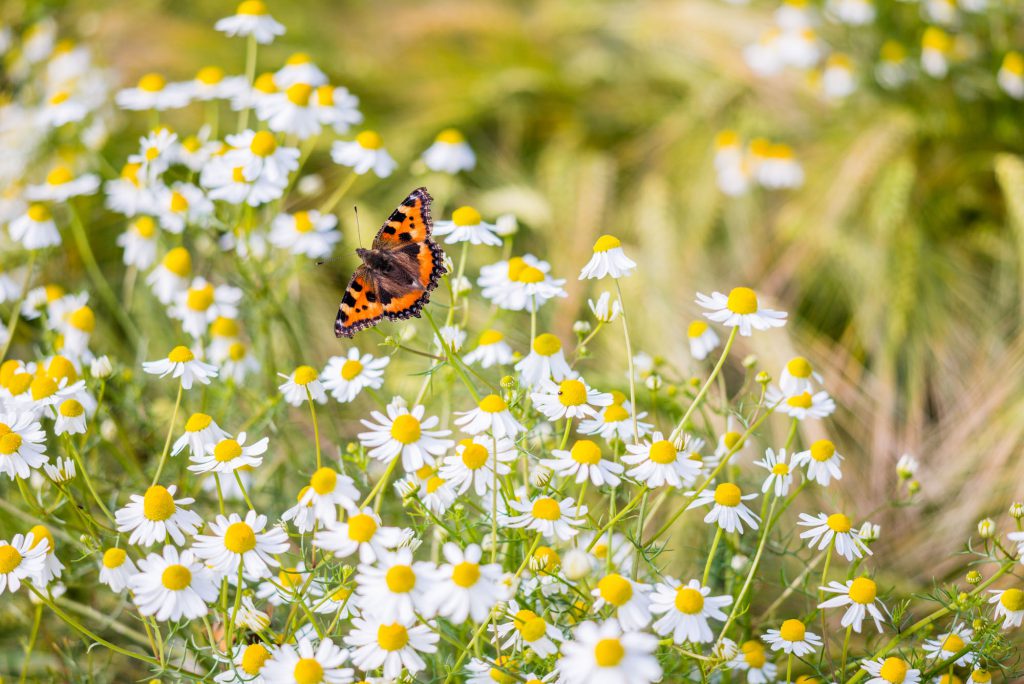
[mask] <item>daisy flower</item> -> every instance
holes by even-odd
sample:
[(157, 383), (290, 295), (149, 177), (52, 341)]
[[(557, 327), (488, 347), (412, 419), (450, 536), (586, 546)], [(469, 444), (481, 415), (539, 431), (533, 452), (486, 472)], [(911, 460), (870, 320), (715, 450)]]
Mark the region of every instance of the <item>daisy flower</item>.
[[(971, 640), (974, 634), (973, 630), (961, 625), (955, 625), (950, 631), (940, 634), (934, 639), (926, 639), (922, 647), (925, 653), (936, 662), (944, 663), (961, 652)], [(955, 660), (955, 665), (962, 666), (969, 666), (977, 659), (972, 653), (968, 652)]]
[(805, 466), (807, 478), (827, 487), (833, 479), (840, 480), (842, 476), (840, 465), (843, 458), (836, 450), (832, 441), (825, 439), (820, 439), (811, 444), (810, 449), (795, 454), (792, 460), (793, 467)]
[(58, 457), (54, 465), (47, 463), (43, 464), (43, 470), (52, 481), (58, 483), (68, 482), (76, 477), (76, 467), (74, 461), (69, 458)]
[(89, 107), (82, 101), (73, 97), (72, 93), (67, 90), (59, 90), (49, 96), (40, 114), (40, 121), (46, 125), (57, 128), (66, 124), (78, 122), (86, 118), (89, 113)]
[(188, 288), (189, 278), (192, 272), (192, 259), (190, 254), (185, 248), (177, 247), (168, 251), (159, 264), (147, 277), (146, 281), (152, 288), (155, 296), (162, 304), (167, 305), (173, 301), (177, 293)]
[(312, 60), (309, 54), (302, 52), (296, 52), (288, 57), (283, 67), (273, 74), (274, 80), (280, 88), (286, 88), (296, 83), (306, 83), (315, 87), (326, 84), (328, 80), (326, 75)]
[(921, 68), (925, 73), (933, 78), (942, 79), (948, 74), (949, 64), (949, 57), (953, 48), (953, 42), (948, 33), (935, 26), (928, 26), (922, 36), (920, 59)]
[[(494, 468), (495, 457), (497, 461), (497, 475), (502, 476), (507, 475), (511, 470), (508, 464), (516, 459), (515, 444), (508, 438), (493, 439), (487, 436), (478, 435), (477, 437), (460, 440), (455, 448), (455, 454), (444, 457), (438, 475), (450, 484), (456, 494), (462, 495), (472, 487), (478, 496), (482, 496), (493, 488), (495, 482)], [(494, 450), (496, 440), (497, 449), (496, 457)]]
[(1003, 590), (990, 590), (991, 596), (988, 602), (995, 605), (994, 615), (997, 620), (1003, 619), (1003, 628), (1020, 627), (1024, 618), (1024, 591), (1015, 587)]
[(656, 633), (667, 636), (671, 635), (675, 643), (705, 643), (713, 641), (714, 637), (708, 624), (709, 618), (724, 622), (728, 618), (721, 609), (731, 604), (733, 600), (731, 596), (710, 597), (710, 587), (704, 587), (695, 579), (684, 585), (672, 578), (666, 578), (665, 582), (656, 585), (650, 597), (650, 609), (652, 613), (663, 615), (654, 623), (653, 628)]
[(395, 161), (383, 146), (383, 140), (379, 134), (370, 130), (365, 130), (358, 134), (354, 141), (335, 141), (332, 147), (331, 154), (333, 161), (342, 166), (351, 167), (356, 174), (362, 175), (372, 170), (377, 177), (384, 178), (389, 177), (397, 166)]
[(214, 681), (218, 684), (265, 684), (265, 680), (261, 674), (266, 663), (271, 657), (271, 651), (259, 641), (248, 645), (238, 644), (233, 647), (232, 667), (214, 677)]
[(29, 530), (27, 538), (32, 538), (31, 549), (41, 545), (46, 549), (44, 556), (44, 567), (40, 577), (41, 584), (46, 585), (52, 581), (60, 578), (62, 572), (65, 567), (57, 557), (54, 537), (46, 526), (37, 524)]
[(115, 94), (115, 103), (124, 110), (153, 110), (160, 111), (185, 107), (189, 102), (189, 96), (186, 90), (177, 84), (168, 84), (163, 76), (157, 73), (147, 73), (141, 77), (136, 86), (123, 89)]
[(420, 480), (420, 485), (416, 494), (424, 506), (437, 517), (443, 516), (454, 502), (457, 496), (454, 487), (438, 474), (430, 466), (424, 466), (423, 470), (427, 470), (430, 474)]
[(434, 234), (446, 236), (445, 244), (452, 244), (466, 242), (475, 245), (485, 245), (498, 246), (502, 245), (502, 239), (494, 233), (495, 226), (482, 220), (481, 214), (474, 207), (464, 206), (453, 211), (451, 221), (438, 221), (435, 225)]
[(841, 624), (844, 628), (852, 626), (854, 632), (860, 634), (864, 617), (871, 617), (878, 631), (882, 633), (882, 622), (884, 618), (879, 606), (884, 607), (877, 599), (877, 584), (871, 579), (862, 576), (848, 581), (844, 584), (835, 580), (819, 590), (838, 595), (819, 604), (818, 608), (827, 608), (848, 606), (841, 620)]
[(176, 456), (188, 445), (192, 457), (198, 459), (204, 458), (208, 452), (208, 448), (215, 447), (220, 441), (230, 438), (229, 434), (225, 431), (207, 414), (198, 412), (190, 415), (186, 422), (184, 433), (174, 442), (171, 453)]
[(732, 483), (725, 482), (720, 484), (712, 491), (705, 489), (688, 505), (687, 510), (711, 504), (711, 509), (704, 518), (704, 522), (709, 524), (716, 523), (725, 531), (730, 533), (735, 532), (742, 534), (744, 521), (751, 529), (757, 529), (761, 519), (742, 502), (756, 497), (756, 494), (743, 495), (739, 487)]
[(616, 682), (622, 684), (646, 684), (661, 680), (662, 670), (654, 653), (657, 648), (657, 640), (654, 636), (640, 632), (624, 632), (616, 620), (612, 619), (602, 623), (584, 622), (573, 631), (573, 639), (563, 644), (557, 666), (561, 680), (567, 684), (589, 684), (593, 682)]
[(828, 515), (822, 512), (815, 517), (801, 512), (798, 524), (809, 529), (801, 533), (800, 537), (808, 540), (808, 547), (813, 548), (817, 545), (818, 550), (823, 550), (831, 546), (838, 554), (852, 562), (853, 557), (862, 558), (864, 554), (871, 555), (872, 553), (861, 539), (858, 531), (853, 529), (852, 521), (846, 515), (839, 513)]
[(753, 463), (758, 466), (767, 470), (769, 474), (762, 486), (761, 491), (766, 494), (772, 489), (776, 497), (782, 497), (787, 496), (793, 480), (793, 476), (790, 465), (786, 461), (787, 454), (784, 448), (777, 451), (767, 448), (763, 459)]
[(416, 618), (416, 612), (424, 612), (430, 608), (431, 595), (437, 588), (434, 579), (436, 572), (430, 563), (420, 561), (414, 562), (411, 549), (402, 548), (392, 552), (386, 552), (379, 557), (376, 564), (360, 564), (356, 578), (357, 586), (356, 592), (360, 607), (381, 620), (409, 622)]
[(506, 261), (501, 261), (481, 268), (478, 282), (482, 296), (500, 308), (515, 311), (534, 311), (549, 300), (556, 297), (568, 297), (567, 293), (564, 289), (565, 280), (550, 277), (550, 264), (527, 254), (520, 257), (512, 257)]
[(207, 615), (209, 602), (216, 600), (217, 590), (212, 574), (195, 556), (191, 550), (178, 551), (174, 546), (166, 545), (161, 554), (150, 553), (148, 557), (139, 561), (139, 572), (129, 578), (129, 587), (133, 594), (133, 600), (143, 616), (153, 616), (160, 621), (177, 621), (183, 618), (191, 620)]
[(470, 171), (475, 167), (476, 159), (475, 154), (459, 130), (453, 129), (447, 129), (438, 134), (435, 140), (422, 154), (422, 159), (427, 168), (433, 171), (454, 174), (464, 171)]
[(124, 165), (118, 178), (109, 180), (104, 184), (105, 206), (113, 211), (132, 218), (141, 212), (155, 212), (155, 199), (152, 187), (139, 178), (142, 165), (128, 162)]
[[(285, 180), (280, 178), (273, 179), (265, 174), (260, 174), (259, 167), (251, 167), (247, 169), (239, 155), (215, 156), (203, 166), (199, 180), (201, 185), (208, 190), (209, 198), (235, 205), (246, 204), (253, 207), (279, 199), (283, 194), (287, 184)], [(240, 253), (262, 235), (257, 232), (251, 232), (243, 239), (239, 239), (232, 233), (225, 233), (221, 242), (223, 250), (234, 249)]]
[(738, 287), (731, 290), (728, 296), (716, 291), (710, 296), (698, 293), (696, 302), (704, 308), (709, 310), (705, 317), (715, 322), (721, 323), (727, 327), (738, 327), (741, 335), (750, 337), (753, 329), (764, 330), (785, 325), (787, 313), (760, 308), (756, 293), (751, 288)]
[(341, 234), (337, 229), (337, 217), (332, 214), (323, 214), (315, 210), (297, 212), (293, 214), (280, 214), (274, 219), (268, 239), (276, 247), (289, 250), (290, 254), (303, 255), (312, 259), (329, 256), (335, 244), (341, 240)]
[(296, 645), (282, 644), (276, 648), (262, 669), (262, 677), (267, 684), (348, 684), (354, 681), (353, 669), (342, 667), (348, 659), (349, 653), (329, 639), (322, 639), (316, 647), (309, 638), (301, 638)]
[(245, 179), (251, 182), (262, 180), (283, 188), (287, 185), (290, 173), (298, 169), (300, 152), (297, 148), (279, 146), (273, 134), (268, 131), (258, 131), (246, 130), (241, 133), (227, 136), (226, 141), (233, 148), (224, 155), (224, 161), (233, 168), (240, 167)]
[(131, 558), (127, 556), (126, 549), (111, 547), (104, 552), (100, 564), (99, 581), (115, 592), (121, 592), (128, 586), (130, 578), (139, 572)]
[(322, 129), (318, 114), (311, 101), (315, 89), (313, 85), (296, 81), (279, 92), (270, 93), (256, 102), (257, 118), (266, 122), (270, 130), (294, 136), (301, 141), (319, 133)]
[(447, 562), (439, 567), (435, 577), (436, 582), (427, 599), (429, 605), (427, 613), (445, 617), (457, 624), (463, 624), (469, 617), (475, 624), (487, 620), (495, 603), (501, 599), (499, 580), (502, 574), (501, 564), (481, 564), (482, 552), (480, 545), (470, 544), (464, 550), (452, 542), (446, 542), (441, 550)]
[(352, 599), (353, 593), (352, 588), (347, 586), (342, 586), (332, 591), (328, 591), (325, 596), (316, 603), (313, 608), (314, 612), (320, 614), (328, 614), (336, 617), (340, 620), (347, 620), (360, 614)]
[(197, 473), (207, 473), (212, 472), (229, 475), (239, 468), (247, 467), (254, 468), (262, 464), (263, 460), (262, 456), (268, 448), (269, 438), (264, 437), (250, 445), (244, 445), (248, 434), (241, 432), (236, 438), (226, 437), (213, 444), (207, 445), (205, 453), (199, 455), (193, 454), (190, 458), (192, 464), (188, 466), (188, 470)]
[(100, 188), (100, 178), (94, 174), (84, 174), (76, 178), (68, 167), (61, 164), (50, 170), (44, 182), (40, 184), (28, 186), (25, 191), (25, 198), (31, 201), (43, 201), (64, 202), (72, 197), (92, 195)]
[(731, 666), (747, 673), (746, 680), (749, 684), (764, 684), (775, 681), (777, 666), (768, 661), (766, 650), (763, 644), (755, 640), (749, 640), (740, 645), (739, 651), (731, 662)]
[(42, 249), (61, 244), (61, 238), (49, 208), (43, 203), (32, 203), (23, 214), (9, 223), (8, 230), (11, 238), (28, 250)]
[(129, 155), (128, 162), (137, 165), (138, 173), (142, 173), (150, 185), (159, 186), (158, 177), (170, 167), (172, 151), (177, 141), (177, 135), (165, 127), (158, 127), (140, 139), (140, 154)]
[(42, 589), (45, 585), (43, 578), (45, 574), (46, 558), (48, 543), (34, 544), (34, 538), (33, 533), (26, 535), (16, 534), (10, 541), (0, 540), (0, 595), (7, 591), (12, 593), (17, 592), (24, 581), (28, 580)]
[(37, 469), (48, 461), (45, 451), (45, 442), (46, 436), (37, 420), (32, 413), (0, 413), (0, 472), (5, 472), (11, 481), (17, 478), (27, 479), (33, 470)]
[(540, 382), (539, 390), (530, 394), (536, 408), (549, 420), (565, 418), (582, 418), (589, 417), (596, 418), (598, 414), (596, 407), (610, 406), (613, 400), (611, 393), (602, 393), (588, 386), (581, 378), (567, 378), (557, 384), (544, 377)]
[(348, 352), (347, 356), (335, 356), (330, 358), (320, 377), (323, 386), (338, 402), (345, 403), (353, 401), (364, 389), (380, 389), (383, 385), (384, 370), (390, 362), (390, 357), (377, 358), (370, 354), (360, 354), (359, 350), (353, 347)]
[(558, 475), (562, 477), (573, 477), (576, 483), (582, 483), (589, 480), (596, 486), (601, 486), (606, 483), (613, 487), (617, 486), (621, 480), (619, 476), (625, 470), (623, 465), (602, 458), (601, 448), (594, 442), (586, 439), (576, 440), (569, 451), (559, 450), (552, 450), (553, 458), (540, 460), (541, 464), (551, 469)]
[(599, 279), (609, 276), (615, 279), (631, 275), (636, 266), (635, 262), (625, 255), (619, 239), (611, 235), (602, 235), (595, 243), (593, 249), (593, 255), (588, 263), (580, 272), (579, 279)]
[(180, 378), (181, 386), (186, 390), (191, 388), (196, 381), (204, 385), (210, 383), (211, 378), (217, 377), (218, 371), (216, 367), (195, 358), (195, 354), (187, 347), (179, 345), (172, 349), (167, 358), (143, 363), (143, 368), (145, 372), (163, 377), (170, 375), (174, 378)]
[(278, 388), (283, 395), (286, 402), (292, 406), (296, 407), (300, 406), (308, 400), (323, 404), (327, 401), (326, 393), (316, 370), (309, 365), (300, 365), (289, 375), (278, 373), (278, 375), (286, 380)]
[(252, 36), (257, 43), (264, 44), (270, 44), (276, 37), (285, 34), (285, 27), (270, 16), (264, 3), (260, 0), (245, 0), (238, 5), (234, 15), (218, 20), (214, 26), (215, 30), (222, 32), (229, 36)]
[(183, 507), (194, 502), (193, 498), (174, 499), (175, 485), (166, 488), (160, 485), (150, 486), (143, 497), (133, 493), (128, 504), (114, 513), (119, 532), (132, 532), (128, 543), (148, 546), (165, 541), (169, 535), (176, 545), (184, 545), (186, 535), (190, 536), (196, 533), (202, 526), (203, 522), (198, 514)]
[(189, 183), (176, 183), (170, 187), (162, 187), (155, 192), (155, 211), (160, 227), (173, 234), (181, 234), (187, 226), (205, 226), (214, 215), (214, 205), (201, 188)]
[(168, 309), (168, 316), (181, 321), (183, 331), (195, 338), (199, 338), (206, 334), (210, 324), (219, 317), (234, 318), (239, 314), (237, 306), (243, 295), (242, 289), (225, 285), (215, 286), (201, 277), (196, 277), (187, 290), (177, 293), (175, 297), (175, 304)]
[(359, 98), (349, 92), (347, 88), (324, 84), (317, 87), (313, 93), (311, 105), (320, 124), (333, 128), (334, 132), (340, 134), (346, 133), (352, 125), (361, 124), (364, 116), (358, 111)]
[(917, 684), (921, 681), (920, 670), (910, 668), (910, 664), (902, 658), (893, 656), (886, 658), (879, 658), (875, 660), (866, 660), (861, 663), (861, 668), (869, 674), (871, 678), (867, 680), (867, 684)]
[(1024, 99), (1024, 55), (1016, 51), (1010, 51), (1005, 54), (997, 75), (997, 82), (1001, 89), (1011, 97), (1018, 100)]
[(787, 619), (781, 625), (779, 629), (770, 629), (762, 636), (762, 640), (769, 644), (773, 651), (782, 651), (800, 658), (814, 652), (823, 645), (822, 639), (817, 635), (807, 631), (804, 623), (797, 619)]
[(776, 387), (771, 386), (766, 393), (766, 400), (769, 405), (775, 406), (777, 410), (797, 420), (804, 420), (808, 418), (814, 418), (819, 419), (827, 417), (835, 411), (836, 407), (834, 400), (823, 390), (812, 394), (808, 390), (792, 396), (786, 395)]
[(577, 528), (583, 524), (587, 511), (587, 505), (577, 505), (572, 498), (558, 500), (541, 494), (532, 500), (526, 497), (525, 492), (520, 491), (516, 498), (508, 502), (506, 511), (498, 511), (499, 523), (510, 527), (525, 528), (539, 532), (549, 540), (559, 539), (563, 541), (569, 540), (579, 532)]
[(484, 369), (497, 365), (508, 365), (515, 359), (512, 349), (505, 340), (504, 334), (494, 328), (483, 331), (478, 339), (478, 346), (463, 356), (463, 362), (467, 364), (478, 364)]
[(333, 553), (339, 558), (347, 558), (358, 551), (360, 563), (370, 564), (375, 562), (390, 549), (395, 549), (402, 541), (402, 529), (382, 526), (380, 517), (369, 506), (360, 510), (353, 508), (345, 522), (338, 522), (316, 532), (315, 537), (316, 546)]
[(617, 298), (613, 298), (611, 294), (607, 291), (601, 293), (597, 300), (588, 299), (588, 305), (596, 320), (602, 323), (609, 323), (614, 321), (621, 315), (622, 311), (621, 304)]
[(627, 476), (643, 483), (651, 489), (666, 485), (678, 488), (693, 485), (701, 471), (701, 464), (689, 458), (684, 451), (677, 450), (672, 442), (666, 439), (660, 431), (655, 431), (652, 440), (638, 445), (626, 444), (627, 454), (622, 456), (622, 462), (633, 467), (626, 472)]
[[(971, 673), (967, 680), (967, 684), (989, 684), (992, 680), (992, 676), (990, 671), (981, 667), (975, 667)], [(917, 684), (917, 682), (908, 682), (908, 684)]]
[[(223, 69), (213, 65), (200, 68), (193, 80), (182, 84), (190, 98), (200, 101), (208, 101), (220, 99), (229, 100), (238, 95), (248, 88), (245, 76), (234, 76), (226, 77)], [(195, 147), (189, 152), (194, 152), (202, 148), (202, 142), (197, 138), (193, 138), (191, 144)], [(198, 171), (200, 167), (193, 168), (182, 159), (180, 163), (184, 163), (194, 171)]]
[[(519, 651), (529, 648), (542, 659), (558, 653), (557, 643), (564, 639), (560, 630), (533, 611), (521, 607), (515, 600), (511, 600), (505, 608), (510, 619), (497, 624), (497, 637), (505, 640), (501, 645), (502, 649), (511, 649)], [(494, 626), (489, 629), (494, 633)]]
[(815, 371), (810, 363), (806, 358), (798, 356), (789, 360), (780, 374), (779, 387), (784, 395), (789, 396), (799, 395), (805, 392), (813, 392), (814, 382), (822, 383), (822, 376)]
[(317, 527), (318, 522), (311, 497), (307, 497), (307, 493), (311, 490), (311, 486), (307, 485), (300, 490), (296, 498), (297, 502), (294, 506), (286, 510), (281, 516), (281, 520), (285, 522), (292, 521), (299, 533), (302, 534), (313, 531)]
[(411, 411), (406, 407), (391, 402), (386, 408), (386, 415), (374, 410), (371, 414), (374, 421), (360, 420), (370, 430), (358, 434), (359, 441), (369, 449), (368, 455), (372, 458), (388, 463), (397, 456), (401, 455), (403, 468), (409, 473), (426, 465), (433, 466), (436, 458), (441, 457), (455, 442), (443, 438), (451, 434), (451, 430), (434, 430), (440, 421), (435, 415), (424, 419), (425, 407), (416, 404)]
[(527, 429), (513, 417), (505, 401), (499, 395), (491, 394), (480, 400), (478, 407), (469, 411), (456, 412), (455, 424), (461, 428), (466, 434), (475, 435), (484, 432), (498, 438), (507, 437), (512, 438)]
[(360, 494), (355, 487), (352, 478), (343, 474), (339, 475), (334, 469), (325, 466), (320, 468), (311, 476), (309, 485), (299, 499), (299, 505), (311, 505), (313, 517), (325, 525), (333, 525), (337, 520), (337, 509), (339, 505), (347, 508), (355, 506)]
[(419, 653), (436, 653), (436, 644), (440, 637), (433, 629), (432, 624), (421, 624), (413, 626), (407, 622), (390, 622), (375, 615), (364, 619), (360, 617), (354, 618), (351, 629), (345, 639), (345, 643), (353, 648), (352, 661), (355, 666), (366, 673), (382, 667), (384, 679), (394, 682), (404, 669), (412, 676), (426, 668), (426, 664)]
[(645, 628), (651, 620), (651, 614), (649, 608), (651, 586), (633, 581), (617, 573), (610, 573), (601, 578), (591, 593), (595, 598), (593, 610), (599, 611), (607, 604), (614, 608), (615, 616), (624, 629), (637, 630)]
[(622, 392), (612, 391), (612, 403), (605, 408), (597, 418), (581, 420), (578, 429), (581, 434), (598, 435), (610, 442), (617, 440), (627, 444), (633, 443), (635, 438), (643, 438), (651, 431), (653, 425), (642, 420), (648, 415), (645, 411), (637, 414), (636, 429), (634, 433), (633, 408)]
[(566, 361), (561, 342), (558, 337), (550, 333), (544, 333), (534, 338), (529, 355), (516, 363), (515, 370), (520, 373), (520, 377), (524, 385), (531, 387), (535, 387), (545, 380), (551, 379), (558, 382), (575, 377), (575, 373)]
[(278, 561), (273, 557), (286, 551), (289, 547), (288, 536), (284, 530), (276, 526), (266, 530), (267, 518), (250, 510), (243, 520), (237, 513), (227, 517), (220, 515), (210, 524), (212, 535), (196, 535), (192, 549), (198, 557), (206, 561), (206, 566), (222, 577), (237, 578), (239, 565), (243, 567), (246, 576), (253, 579), (271, 576), (270, 566), (278, 566)]

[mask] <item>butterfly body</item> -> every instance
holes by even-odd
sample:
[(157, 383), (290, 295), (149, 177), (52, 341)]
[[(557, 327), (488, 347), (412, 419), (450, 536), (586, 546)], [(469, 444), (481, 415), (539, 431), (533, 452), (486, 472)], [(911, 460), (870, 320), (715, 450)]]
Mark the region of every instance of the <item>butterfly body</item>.
[(390, 216), (377, 234), (370, 249), (358, 248), (356, 252), (362, 262), (353, 275), (342, 299), (335, 325), (335, 336), (352, 337), (356, 332), (371, 327), (383, 319), (396, 320), (419, 316), (423, 306), (429, 301), (430, 291), (435, 288), (440, 278), (447, 272), (443, 264), (444, 252), (431, 238), (432, 224), (430, 213), (431, 197), (424, 187), (412, 192)]

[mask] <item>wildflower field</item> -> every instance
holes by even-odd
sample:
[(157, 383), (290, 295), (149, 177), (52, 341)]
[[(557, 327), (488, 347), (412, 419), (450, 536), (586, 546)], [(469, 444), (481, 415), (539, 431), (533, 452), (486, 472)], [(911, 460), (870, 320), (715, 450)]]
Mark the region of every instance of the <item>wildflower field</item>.
[(652, 682), (941, 684), (1024, 681), (1024, 337), (1024, 8), (1011, 0), (642, 0), (288, 2), (13, 0), (0, 4), (0, 682), (476, 683), (646, 684)]

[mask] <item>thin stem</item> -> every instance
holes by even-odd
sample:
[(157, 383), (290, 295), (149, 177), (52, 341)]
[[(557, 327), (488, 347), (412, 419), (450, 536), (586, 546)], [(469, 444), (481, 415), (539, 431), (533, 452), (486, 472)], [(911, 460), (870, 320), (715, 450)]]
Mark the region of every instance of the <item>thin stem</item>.
[(256, 511), (251, 501), (244, 485), (239, 471), (236, 468), (233, 473), (239, 488), (247, 505), (251, 511)]
[(701, 584), (703, 586), (707, 586), (709, 576), (713, 561), (717, 548), (724, 533), (724, 530), (719, 526), (717, 529), (711, 548), (709, 552), (704, 571)]
[(676, 442), (681, 435), (691, 415), (703, 399), (712, 383), (719, 374), (729, 354), (737, 336), (739, 328), (734, 326), (724, 347), (721, 355), (712, 372), (691, 404), (680, 420), (677, 426), (672, 433), (669, 441)]
[(37, 639), (42, 613), (43, 606), (40, 604), (35, 607), (33, 622), (28, 642), (25, 650), (24, 659), (20, 673), (19, 684), (23, 684), (26, 680), (30, 663), (32, 653)]
[(307, 386), (305, 389), (310, 410), (314, 430), (316, 457), (316, 466), (318, 471), (322, 466), (321, 447), (320, 440), (317, 416), (314, 403), (311, 392)]
[(179, 382), (177, 396), (166, 438), (164, 447), (159, 461), (157, 470), (152, 482), (151, 486), (157, 484), (169, 453), (174, 429), (183, 394), (183, 385)]
[[(762, 521), (764, 525), (763, 533), (760, 538), (758, 547), (745, 581), (738, 595), (727, 620), (719, 636), (716, 648), (721, 644), (722, 639), (724, 639), (731, 625), (738, 614), (748, 591), (752, 583), (764, 551), (771, 528), (769, 524), (766, 524)], [(778, 499), (773, 497), (767, 518), (770, 520)]]
[(625, 309), (619, 279), (614, 280), (620, 306), (626, 350), (629, 377), (630, 399), (634, 438), (634, 444), (639, 444), (640, 441), (637, 415), (638, 409), (636, 401), (636, 378), (630, 337)]
[(35, 261), (38, 252), (34, 249), (30, 254), (20, 296), (14, 305), (7, 323), (7, 338), (0, 353), (0, 362), (4, 361), (13, 341), (18, 323), (20, 319), (20, 313), (28, 292)]
[[(247, 86), (251, 87), (254, 81), (257, 62), (257, 43), (254, 35), (249, 35), (247, 40), (246, 49), (246, 66), (245, 73)], [(237, 133), (245, 130), (247, 126), (250, 108), (247, 104), (242, 110), (239, 115), (238, 126)]]
[(98, 494), (89, 475), (82, 458), (74, 444), (73, 440), (70, 433), (65, 433), (66, 440), (69, 452), (78, 469), (82, 474), (83, 479), (89, 492), (108, 520), (116, 525), (115, 519)]

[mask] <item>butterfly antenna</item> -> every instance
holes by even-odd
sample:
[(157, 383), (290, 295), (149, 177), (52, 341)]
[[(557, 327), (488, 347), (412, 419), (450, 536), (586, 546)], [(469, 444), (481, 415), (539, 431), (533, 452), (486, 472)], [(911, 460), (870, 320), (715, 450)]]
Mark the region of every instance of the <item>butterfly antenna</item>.
[(357, 226), (357, 236), (360, 248), (362, 248), (361, 234), (361, 230), (359, 220), (358, 207), (354, 205), (353, 210), (355, 215), (355, 219)]

